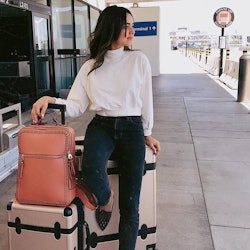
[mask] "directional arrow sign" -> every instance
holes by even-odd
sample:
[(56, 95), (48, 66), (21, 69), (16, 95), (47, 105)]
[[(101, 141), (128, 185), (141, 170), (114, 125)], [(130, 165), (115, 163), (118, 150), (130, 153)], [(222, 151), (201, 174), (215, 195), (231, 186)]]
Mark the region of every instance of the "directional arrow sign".
[(135, 22), (134, 25), (135, 32), (135, 36), (156, 36), (157, 34), (157, 22), (155, 21), (148, 21), (146, 22)]

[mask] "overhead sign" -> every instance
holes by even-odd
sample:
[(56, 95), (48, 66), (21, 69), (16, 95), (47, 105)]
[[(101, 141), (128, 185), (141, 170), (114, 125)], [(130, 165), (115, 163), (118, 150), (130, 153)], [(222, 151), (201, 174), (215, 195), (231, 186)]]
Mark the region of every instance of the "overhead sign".
[(135, 22), (134, 25), (135, 32), (135, 36), (156, 36), (157, 34), (157, 22), (155, 21), (148, 21), (146, 22)]
[(223, 8), (219, 8), (214, 14), (214, 16), (213, 18), (214, 22), (218, 27), (225, 28), (232, 24), (232, 23), (234, 20), (234, 15), (233, 11), (229, 8), (225, 7), (221, 7)]

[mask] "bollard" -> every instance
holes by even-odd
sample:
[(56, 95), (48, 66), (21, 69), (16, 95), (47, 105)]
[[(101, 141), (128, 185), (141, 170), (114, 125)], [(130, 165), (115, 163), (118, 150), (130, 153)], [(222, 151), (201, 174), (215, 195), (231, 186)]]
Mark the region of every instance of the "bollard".
[(208, 58), (210, 54), (210, 49), (206, 49), (206, 56), (205, 63), (207, 63)]
[(238, 97), (237, 101), (240, 102), (250, 102), (250, 54), (245, 54), (240, 57), (239, 67), (238, 84)]
[(201, 61), (203, 50), (202, 49), (198, 50), (200, 51), (199, 56), (199, 61)]

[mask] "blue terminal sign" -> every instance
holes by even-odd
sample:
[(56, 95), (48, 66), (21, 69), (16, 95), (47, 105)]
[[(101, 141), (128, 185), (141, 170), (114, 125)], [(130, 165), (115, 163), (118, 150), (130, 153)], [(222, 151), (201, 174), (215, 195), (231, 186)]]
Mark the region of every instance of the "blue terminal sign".
[(148, 21), (146, 22), (135, 22), (134, 25), (135, 32), (135, 36), (156, 36), (157, 34), (157, 22), (155, 21)]

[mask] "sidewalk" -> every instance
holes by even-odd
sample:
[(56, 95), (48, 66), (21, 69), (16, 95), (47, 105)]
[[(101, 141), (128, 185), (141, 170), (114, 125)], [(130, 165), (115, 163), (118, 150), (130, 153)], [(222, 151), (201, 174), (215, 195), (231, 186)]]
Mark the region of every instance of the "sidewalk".
[[(236, 101), (236, 91), (232, 91), (217, 81), (213, 79), (204, 72), (200, 74), (200, 68), (183, 56), (175, 52), (173, 60), (178, 67), (174, 74), (162, 75), (154, 79), (155, 112), (155, 120), (154, 135), (161, 140), (162, 151), (157, 160), (158, 188), (158, 250), (208, 250), (212, 249), (219, 250), (245, 250), (250, 249), (250, 158), (249, 152), (250, 144), (250, 122), (249, 109)], [(186, 74), (186, 68), (190, 68), (191, 74)]]
[[(178, 51), (175, 51), (168, 55), (169, 61), (167, 73), (153, 78), (154, 102), (154, 118), (155, 122), (153, 136), (160, 140), (162, 149), (161, 153), (157, 158), (157, 218), (158, 222), (157, 229), (157, 250), (250, 250), (250, 156), (249, 152), (250, 144), (250, 119), (248, 106), (236, 102), (236, 91), (229, 91), (227, 87), (209, 75)], [(0, 184), (0, 193), (1, 197), (0, 204), (0, 250), (7, 250), (6, 204), (14, 196), (15, 188), (16, 173), (14, 173)], [(67, 119), (67, 124), (71, 126), (76, 130), (76, 134), (80, 135), (85, 131), (87, 123), (91, 118), (91, 113), (86, 116), (76, 119)], [(25, 114), (28, 121), (30, 116)]]

